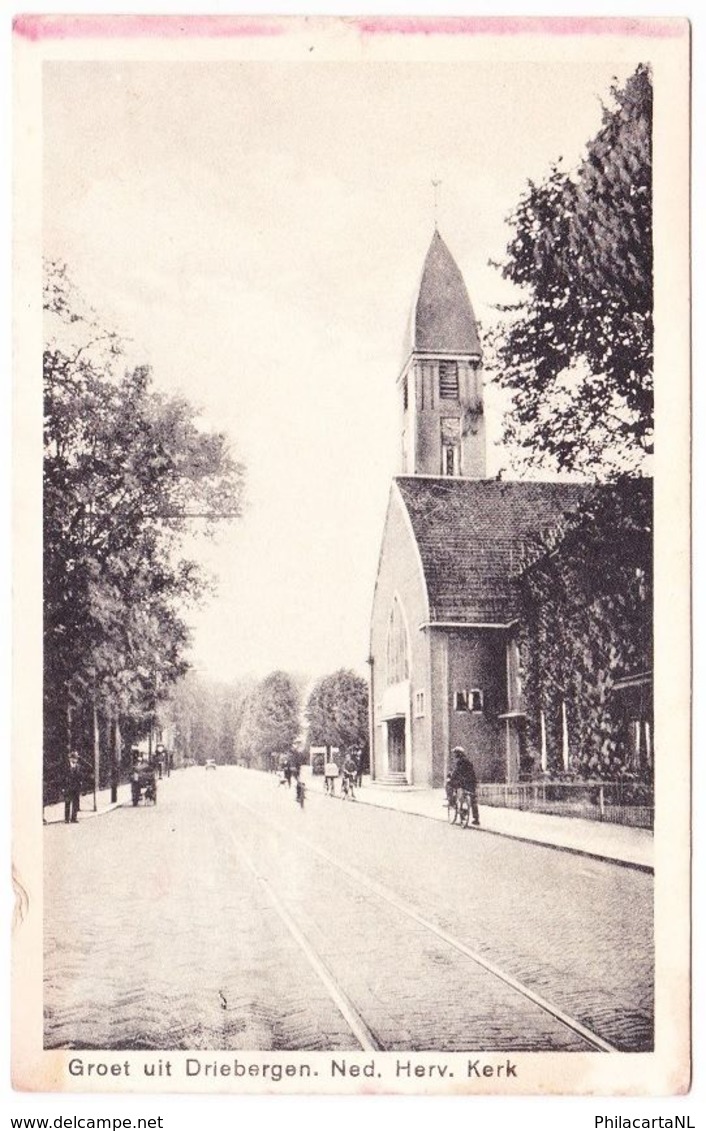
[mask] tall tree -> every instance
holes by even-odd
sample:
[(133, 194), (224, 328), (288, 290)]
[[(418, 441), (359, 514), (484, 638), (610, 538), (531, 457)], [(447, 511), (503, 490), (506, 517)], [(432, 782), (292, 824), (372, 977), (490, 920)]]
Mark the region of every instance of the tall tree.
[(250, 678), (242, 678), (228, 683), (213, 680), (191, 670), (170, 688), (168, 696), (159, 711), (160, 722), (172, 745), (175, 756), (175, 764), (181, 765), (186, 761), (203, 761), (211, 757), (224, 765), (238, 761), (237, 737), (246, 701), (255, 684)]
[(183, 618), (183, 605), (204, 595), (204, 581), (196, 564), (180, 555), (190, 512), (207, 513), (206, 529), (223, 516), (236, 517), (241, 509), (244, 470), (230, 454), (225, 436), (199, 429), (194, 409), (182, 398), (164, 396), (155, 389), (148, 367), (126, 368), (123, 347), (116, 335), (106, 330), (76, 292), (63, 264), (49, 263), (45, 279), (44, 426), (44, 568), (45, 748), (48, 773), (55, 771), (69, 741), (75, 742), (82, 717), (97, 707), (106, 715), (126, 717), (137, 732), (150, 719), (170, 683), (184, 672), (188, 631)]
[(275, 671), (266, 677), (256, 686), (248, 697), (243, 710), (238, 738), (240, 757), (245, 764), (269, 769), (273, 754), (290, 754), (295, 747), (301, 728), (301, 698), (295, 680), (285, 672)]
[(332, 745), (341, 749), (353, 746), (366, 750), (368, 743), (368, 688), (365, 680), (348, 669), (341, 669), (320, 679), (313, 687), (307, 703), (308, 739), (310, 745)]
[(531, 182), (509, 221), (513, 232), (501, 270), (504, 277), (522, 289), (520, 301), (500, 308), (507, 317), (489, 338), (488, 363), (498, 383), (512, 392), (512, 408), (505, 421), (505, 441), (520, 449), (520, 463), (563, 471), (576, 470), (602, 476), (609, 471), (634, 471), (644, 467), (653, 443), (652, 89), (648, 67), (640, 65), (621, 88), (613, 85), (611, 103), (604, 108), (601, 130), (588, 143), (584, 159), (574, 172), (563, 171), (559, 162), (541, 184)]

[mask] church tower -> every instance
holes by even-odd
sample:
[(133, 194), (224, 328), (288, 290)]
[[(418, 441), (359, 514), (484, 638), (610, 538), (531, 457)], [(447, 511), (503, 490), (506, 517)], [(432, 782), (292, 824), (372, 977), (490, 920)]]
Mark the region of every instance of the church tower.
[(403, 368), (398, 381), (402, 428), (401, 475), (460, 477), (482, 480), (486, 476), (485, 433), (480, 343), (476, 320), (461, 272), (436, 228), (425, 260), (420, 287), (412, 315)]

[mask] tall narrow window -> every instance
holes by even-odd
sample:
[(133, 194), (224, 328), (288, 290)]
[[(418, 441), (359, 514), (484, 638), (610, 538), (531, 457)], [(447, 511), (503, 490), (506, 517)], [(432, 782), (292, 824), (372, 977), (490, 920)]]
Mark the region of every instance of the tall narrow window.
[(387, 684), (389, 685), (397, 683), (408, 678), (409, 672), (407, 649), (407, 636), (403, 613), (399, 602), (396, 597), (393, 602), (388, 625), (387, 650)]
[(461, 427), (460, 417), (442, 417), (441, 422), (441, 475), (452, 477), (460, 475)]
[(442, 361), (439, 362), (439, 390), (441, 399), (451, 399), (458, 400), (459, 396), (459, 386), (458, 365), (456, 361)]
[(442, 449), (442, 475), (449, 477), (454, 477), (459, 475), (459, 452), (458, 445), (449, 444), (445, 444)]
[(650, 768), (652, 765), (651, 732), (650, 723), (646, 721), (644, 725), (645, 731), (645, 747), (646, 763)]
[(408, 381), (405, 376), (403, 383), (403, 409), (405, 412), (408, 408)]
[(511, 711), (519, 708), (522, 696), (522, 682), (520, 674), (520, 654), (519, 647), (516, 641), (512, 641), (508, 644), (507, 659), (507, 709)]

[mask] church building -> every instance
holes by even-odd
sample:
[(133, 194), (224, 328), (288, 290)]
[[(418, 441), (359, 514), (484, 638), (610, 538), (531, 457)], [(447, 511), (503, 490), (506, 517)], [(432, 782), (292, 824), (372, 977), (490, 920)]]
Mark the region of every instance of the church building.
[(522, 689), (518, 669), (516, 579), (529, 538), (551, 528), (587, 494), (587, 484), (505, 481), (487, 478), (482, 353), (475, 316), (461, 272), (436, 229), (425, 261), (399, 381), (399, 475), (392, 481), (375, 586), (370, 641), (371, 769), (373, 780), (397, 785), (439, 786), (444, 783), (451, 748), (460, 744), (471, 755), (480, 781), (516, 781), (525, 759)]

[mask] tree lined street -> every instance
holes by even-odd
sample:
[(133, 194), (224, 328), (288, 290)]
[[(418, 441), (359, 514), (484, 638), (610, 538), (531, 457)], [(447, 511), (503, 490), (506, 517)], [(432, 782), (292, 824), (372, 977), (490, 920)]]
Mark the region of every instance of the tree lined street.
[[(579, 1027), (619, 1050), (652, 1047), (652, 878), (642, 872), (389, 811), (327, 799), (310, 788), (303, 812), (274, 776), (222, 765), (214, 774), (195, 767), (161, 782), (157, 807), (124, 808), (70, 829), (60, 824), (45, 830), (45, 1038), (47, 1047), (331, 1049), (589, 1049)], [(576, 1020), (579, 1030), (568, 1028), (561, 1016)]]
[[(334, 462), (321, 458), (321, 435), (301, 428), (310, 415), (325, 431), (352, 409), (328, 375), (307, 410), (308, 369), (284, 366), (285, 330), (278, 322), (275, 359), (248, 367), (244, 324), (204, 419), (163, 374), (127, 360), (128, 347), (76, 293), (64, 262), (49, 260), (45, 280), (44, 427), (44, 801), (60, 797), (69, 750), (80, 750), (85, 788), (117, 785), (160, 741), (170, 750), (177, 772), (158, 782), (158, 804), (123, 807), (71, 828), (52, 823), (44, 829), (45, 1047), (168, 1049), (326, 1049), (643, 1051), (653, 1048), (654, 937), (652, 876), (608, 862), (374, 806), (343, 804), (310, 787), (303, 809), (270, 769), (286, 765), (287, 772), (334, 750), (386, 779), (369, 750), (371, 722), (383, 716), (362, 669), (386, 680), (386, 753), (406, 758), (413, 723), (446, 709), (488, 740), (504, 744), (486, 782), (515, 785), (598, 785), (619, 783), (630, 805), (652, 804), (652, 496), (644, 474), (652, 448), (652, 88), (649, 68), (641, 64), (610, 91), (599, 128), (571, 169), (556, 162), (540, 181), (529, 181), (508, 219), (511, 232), (499, 273), (514, 293), (473, 354), (473, 379), (495, 382), (511, 399), (502, 437), (511, 467), (588, 478), (602, 487), (541, 531), (498, 528), (510, 507), (508, 485), (487, 478), (496, 506), (480, 549), (460, 536), (480, 515), (479, 491), (472, 522), (446, 489), (428, 507), (449, 517), (434, 570), (459, 577), (447, 614), (414, 627), (503, 632), (491, 664), (469, 650), (453, 686), (440, 690), (416, 659), (399, 665), (405, 620), (383, 609), (387, 644), (356, 651), (344, 643), (350, 581), (373, 555), (370, 539), (358, 538), (342, 501), (368, 469), (342, 429)], [(233, 418), (246, 438), (265, 437), (251, 462), (261, 511), (213, 576), (191, 556), (192, 535), (245, 515), (245, 470), (227, 433), (206, 423), (230, 412), (250, 371), (260, 374), (250, 398), (267, 416), (249, 415), (246, 395)], [(443, 360), (427, 381), (445, 407), (434, 436), (446, 456), (417, 478), (475, 478), (458, 459), (463, 435), (486, 445), (450, 354), (468, 361), (455, 339), (428, 353)], [(215, 679), (187, 620), (218, 580), (224, 628)], [(219, 327), (214, 282), (239, 279), (232, 255), (224, 268), (203, 267), (215, 341), (234, 320), (233, 304)], [(306, 510), (310, 487), (330, 465), (341, 495), (333, 512)], [(486, 579), (489, 604), (516, 587), (518, 607), (501, 616), (470, 613)], [(251, 660), (273, 623), (292, 649), (270, 643), (272, 671)], [(442, 770), (407, 776), (395, 761), (397, 784), (441, 783)], [(302, 466), (310, 477), (282, 511), (283, 487)], [(233, 293), (245, 305), (258, 276), (244, 273)], [(323, 306), (312, 312), (317, 352), (330, 352), (319, 338)], [(396, 561), (393, 610), (408, 567)], [(337, 602), (321, 582), (333, 574), (342, 579)], [(360, 367), (362, 332), (354, 332), (355, 365)], [(318, 279), (315, 260), (305, 256), (306, 278)], [(374, 412), (363, 426), (367, 458)]]
[(76, 291), (65, 264), (53, 261), (45, 263), (44, 438), (43, 487), (44, 583), (44, 795), (57, 795), (68, 750), (92, 747), (92, 761), (84, 757), (83, 776), (115, 785), (124, 768), (123, 746), (152, 732), (158, 703), (189, 667), (186, 655), (191, 637), (183, 612), (203, 597), (210, 584), (198, 564), (184, 555), (185, 533), (192, 517), (206, 533), (219, 521), (239, 517), (243, 506), (244, 468), (233, 455), (226, 435), (200, 426), (198, 411), (182, 396), (167, 396), (157, 388), (148, 365), (128, 366), (125, 345)]

